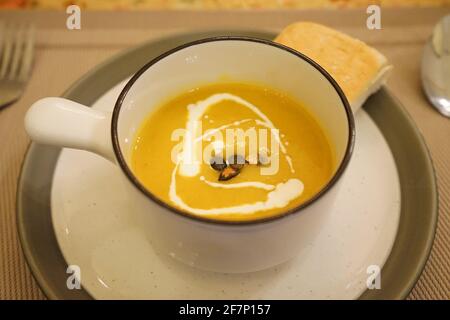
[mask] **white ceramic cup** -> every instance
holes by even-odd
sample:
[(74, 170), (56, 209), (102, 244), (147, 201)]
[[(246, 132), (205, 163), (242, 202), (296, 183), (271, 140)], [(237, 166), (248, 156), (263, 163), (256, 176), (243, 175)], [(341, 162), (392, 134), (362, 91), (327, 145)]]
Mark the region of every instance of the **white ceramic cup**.
[[(257, 271), (282, 263), (306, 250), (320, 230), (322, 221), (330, 211), (342, 175), (350, 160), (355, 138), (354, 122), (350, 107), (341, 89), (328, 73), (309, 58), (294, 50), (270, 41), (243, 37), (215, 37), (192, 42), (173, 49), (148, 63), (131, 78), (118, 98), (112, 114), (96, 110), (63, 98), (44, 98), (33, 104), (25, 116), (25, 127), (31, 138), (38, 143), (87, 150), (105, 157), (119, 166), (129, 193), (130, 212), (144, 229), (155, 250), (195, 267), (212, 271), (232, 273)], [(258, 83), (285, 92), (301, 101), (321, 123), (332, 143), (336, 163), (333, 176), (327, 185), (311, 199), (297, 208), (276, 216), (251, 221), (235, 222), (218, 221), (188, 214), (158, 199), (141, 184), (130, 168), (131, 149), (136, 132), (149, 113), (165, 99), (200, 85), (217, 82), (225, 77), (234, 81)]]

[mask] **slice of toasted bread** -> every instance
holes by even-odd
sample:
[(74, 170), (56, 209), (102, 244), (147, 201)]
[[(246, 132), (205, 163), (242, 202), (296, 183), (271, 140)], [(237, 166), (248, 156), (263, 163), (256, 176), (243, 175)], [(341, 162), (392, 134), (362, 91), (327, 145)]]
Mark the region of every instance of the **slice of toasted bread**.
[(351, 105), (354, 112), (360, 108), (367, 98), (384, 84), (392, 66), (388, 64), (387, 60), (380, 52), (361, 41), (335, 30), (319, 24), (308, 22), (298, 22), (288, 26), (276, 37), (275, 41), (292, 48), (304, 54), (314, 60), (326, 70), (336, 81), (340, 85)]

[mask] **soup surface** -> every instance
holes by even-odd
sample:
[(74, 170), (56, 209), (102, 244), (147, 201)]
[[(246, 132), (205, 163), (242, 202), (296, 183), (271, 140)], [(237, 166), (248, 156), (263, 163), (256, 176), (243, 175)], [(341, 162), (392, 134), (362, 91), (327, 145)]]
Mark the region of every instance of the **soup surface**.
[(234, 221), (251, 220), (277, 215), (298, 206), (315, 195), (331, 178), (334, 168), (333, 152), (325, 135), (318, 122), (301, 104), (285, 94), (269, 88), (247, 83), (217, 83), (193, 89), (169, 100), (151, 113), (138, 132), (131, 155), (132, 169), (143, 185), (157, 197), (171, 206), (188, 213), (214, 219)]

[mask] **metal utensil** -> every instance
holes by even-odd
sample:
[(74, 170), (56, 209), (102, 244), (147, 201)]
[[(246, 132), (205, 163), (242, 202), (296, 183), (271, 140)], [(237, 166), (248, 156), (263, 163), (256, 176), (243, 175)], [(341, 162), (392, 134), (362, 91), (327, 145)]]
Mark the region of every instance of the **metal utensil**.
[(422, 84), (424, 91), (430, 102), (440, 113), (447, 117), (450, 117), (450, 14), (441, 20), (435, 27), (432, 36), (426, 45), (423, 53), (421, 73), (422, 75)]
[(0, 109), (14, 102), (22, 95), (31, 70), (34, 53), (34, 35), (35, 31), (33, 26), (29, 25), (18, 25), (8, 24), (0, 22)]

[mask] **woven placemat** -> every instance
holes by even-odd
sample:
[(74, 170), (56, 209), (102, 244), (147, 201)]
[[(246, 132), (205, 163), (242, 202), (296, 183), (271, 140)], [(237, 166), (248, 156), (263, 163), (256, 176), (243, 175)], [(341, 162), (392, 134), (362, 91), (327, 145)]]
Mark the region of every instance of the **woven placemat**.
[(17, 182), (22, 161), (29, 141), (23, 129), (23, 118), (26, 111), (35, 100), (47, 96), (58, 96), (72, 83), (97, 64), (121, 50), (144, 41), (188, 29), (223, 28), (241, 29), (245, 28), (278, 30), (283, 26), (295, 20), (312, 20), (327, 24), (364, 40), (384, 53), (395, 67), (388, 86), (397, 98), (403, 103), (423, 134), (431, 153), (435, 166), (440, 196), (439, 203), (439, 216), (436, 237), (430, 257), (421, 277), (410, 294), (408, 299), (450, 299), (450, 140), (450, 120), (441, 116), (430, 107), (421, 91), (419, 73), (420, 60), (423, 46), (435, 22), (450, 9), (383, 10), (383, 30), (370, 31), (365, 28), (366, 13), (360, 10), (336, 12), (320, 11), (267, 11), (259, 13), (243, 12), (211, 13), (182, 12), (124, 13), (84, 13), (82, 31), (69, 31), (65, 29), (65, 12), (0, 12), (0, 20), (34, 20), (39, 28), (34, 70), (23, 97), (16, 103), (0, 112), (0, 299), (45, 299), (28, 269), (19, 244), (16, 226), (15, 203)]

